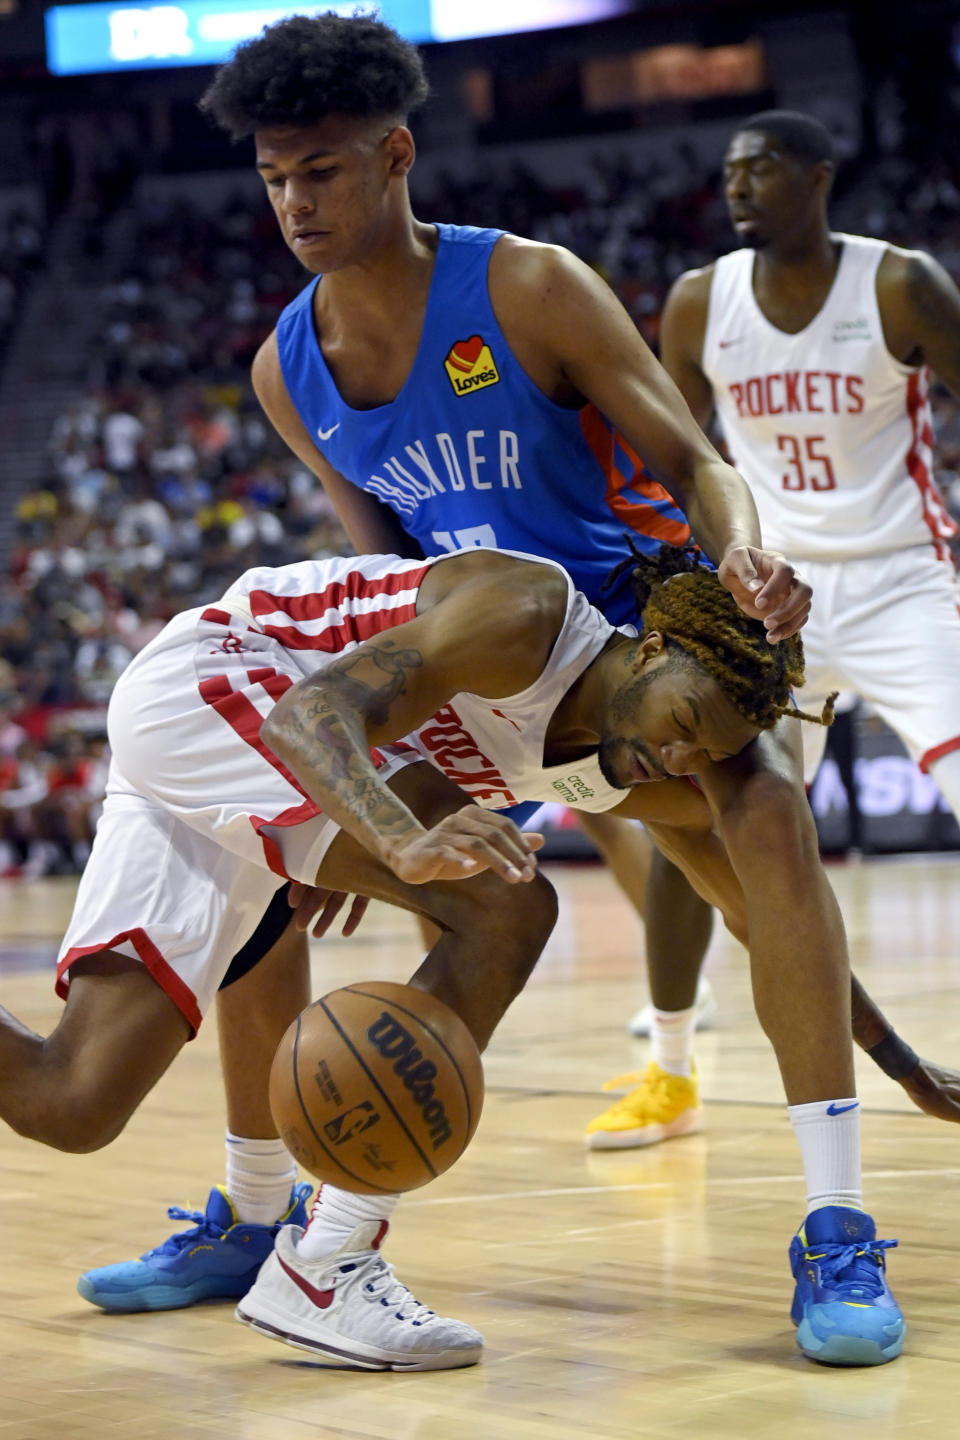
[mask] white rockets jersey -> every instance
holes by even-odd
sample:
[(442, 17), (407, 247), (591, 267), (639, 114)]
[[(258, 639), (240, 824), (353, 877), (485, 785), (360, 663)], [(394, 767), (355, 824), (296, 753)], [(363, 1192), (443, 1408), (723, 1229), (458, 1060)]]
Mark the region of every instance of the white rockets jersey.
[[(570, 765), (543, 766), (545, 732), (558, 703), (616, 631), (567, 578), (568, 596), (564, 621), (543, 672), (526, 690), (507, 698), (487, 699), (472, 693), (459, 693), (414, 732), (387, 749), (416, 751), (485, 808), (500, 809), (521, 801), (557, 801), (592, 812), (608, 810), (624, 800), (624, 792), (609, 785), (601, 775), (596, 753)], [(375, 556), (308, 561), (274, 569), (254, 569), (243, 574), (218, 604), (203, 611), (201, 619), (217, 623), (240, 617), (263, 636), (264, 650), (279, 642), (306, 677), (363, 642), (415, 617), (418, 587), (431, 566), (456, 556), (442, 556), (427, 561)], [(243, 639), (244, 648), (257, 648), (257, 637), (248, 630)], [(524, 555), (517, 558), (562, 569), (551, 562)], [(264, 686), (269, 690), (271, 672), (264, 666)], [(620, 633), (637, 634), (628, 625)]]
[(765, 544), (793, 558), (829, 561), (867, 557), (931, 542), (942, 559), (948, 555), (947, 540), (958, 531), (936, 488), (932, 473), (932, 435), (927, 368), (901, 364), (886, 349), (876, 293), (876, 274), (887, 244), (875, 239), (836, 234), (843, 247), (834, 283), (821, 310), (801, 332), (792, 335), (773, 326), (761, 311), (753, 291), (754, 250), (742, 249), (722, 257), (714, 266), (701, 366), (713, 388), (718, 415), (733, 461), (754, 492)]

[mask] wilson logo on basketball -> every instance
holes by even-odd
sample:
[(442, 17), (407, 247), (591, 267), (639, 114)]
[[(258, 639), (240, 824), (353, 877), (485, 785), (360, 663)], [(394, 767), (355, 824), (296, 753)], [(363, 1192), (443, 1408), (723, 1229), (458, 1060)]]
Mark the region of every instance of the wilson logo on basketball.
[(461, 396), (498, 383), (500, 377), (490, 349), (480, 335), (473, 335), (468, 339), (455, 342), (444, 360), (444, 367), (455, 393)]
[(433, 1082), (437, 1074), (437, 1068), (431, 1061), (425, 1060), (412, 1035), (386, 1010), (367, 1029), (367, 1038), (385, 1059), (394, 1060), (393, 1071), (398, 1075), (420, 1109), (436, 1151), (453, 1136), (443, 1103), (436, 1097)]

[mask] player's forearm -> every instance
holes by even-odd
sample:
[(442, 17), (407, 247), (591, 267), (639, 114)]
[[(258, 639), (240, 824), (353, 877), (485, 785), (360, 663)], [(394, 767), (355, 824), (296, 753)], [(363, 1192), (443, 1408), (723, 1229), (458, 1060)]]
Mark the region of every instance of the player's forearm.
[(885, 1017), (855, 977), (851, 974), (851, 1014), (854, 1039), (864, 1049), (869, 1051), (871, 1047), (881, 1042), (892, 1028)]
[(369, 494), (354, 487), (338, 476), (337, 483), (326, 482), (325, 487), (346, 533), (357, 554), (396, 554), (406, 558), (420, 559), (424, 554), (418, 542), (405, 531), (395, 513)]
[(344, 682), (335, 676), (316, 681), (305, 681), (288, 691), (265, 722), (260, 733), (278, 759), (291, 771), (310, 798), (351, 836), (388, 864), (396, 842), (425, 831), (416, 817), (382, 781), (370, 757), (370, 744), (362, 712), (343, 695)]
[(759, 520), (755, 504), (746, 484), (736, 470), (714, 455), (698, 461), (692, 473), (692, 482), (686, 487), (682, 500), (694, 537), (711, 559), (718, 563), (729, 548), (741, 545), (762, 546)]
[(900, 1082), (913, 1074), (919, 1062), (916, 1053), (897, 1033), (855, 976), (851, 975), (851, 1002), (853, 1035), (856, 1042), (887, 1075)]

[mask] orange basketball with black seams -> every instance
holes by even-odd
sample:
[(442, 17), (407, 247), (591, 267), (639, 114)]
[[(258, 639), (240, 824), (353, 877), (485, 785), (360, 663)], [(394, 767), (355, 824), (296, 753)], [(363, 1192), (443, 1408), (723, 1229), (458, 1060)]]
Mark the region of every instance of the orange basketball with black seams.
[(482, 1109), (484, 1084), (479, 1050), (463, 1021), (445, 1004), (421, 988), (387, 982), (363, 982), (335, 990), (305, 1009), (284, 1035), (273, 1061), (269, 1089), (271, 1110), (283, 1141), (300, 1164), (319, 1180), (362, 1193), (373, 1194), (412, 1190), (427, 1183), (453, 1165), (473, 1136)]

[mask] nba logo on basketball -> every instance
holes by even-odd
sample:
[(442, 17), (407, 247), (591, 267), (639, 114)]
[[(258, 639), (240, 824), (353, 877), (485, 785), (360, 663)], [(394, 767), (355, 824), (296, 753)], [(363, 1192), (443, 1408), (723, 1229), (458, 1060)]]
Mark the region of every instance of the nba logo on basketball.
[(364, 1101), (339, 1115), (324, 1125), (324, 1133), (335, 1145), (339, 1145), (377, 1123), (380, 1118), (370, 1101)]
[(444, 367), (456, 394), (461, 396), (499, 382), (500, 377), (489, 347), (478, 334), (467, 339), (455, 342), (445, 358)]

